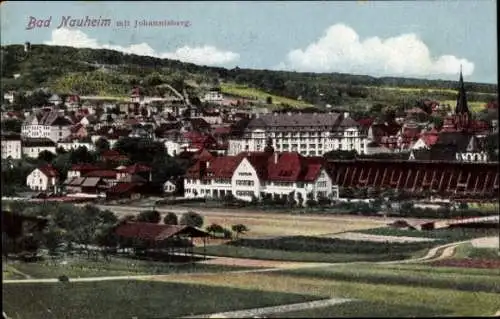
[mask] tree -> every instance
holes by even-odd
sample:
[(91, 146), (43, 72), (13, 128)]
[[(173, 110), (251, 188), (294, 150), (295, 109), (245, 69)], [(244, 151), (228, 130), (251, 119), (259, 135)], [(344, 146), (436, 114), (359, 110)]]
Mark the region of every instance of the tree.
[(204, 222), (203, 217), (197, 213), (192, 211), (190, 211), (185, 213), (181, 216), (180, 223), (182, 225), (197, 227), (202, 227)]
[(221, 225), (213, 223), (213, 224), (210, 225), (206, 227), (206, 231), (214, 236), (217, 234), (223, 233), (224, 229)]
[(55, 156), (52, 152), (45, 150), (41, 152), (40, 152), (38, 156), (38, 159), (47, 163), (51, 163), (55, 157)]
[(167, 212), (163, 220), (164, 224), (169, 225), (178, 225), (178, 218), (176, 214), (172, 212)]
[(110, 144), (108, 140), (102, 137), (95, 142), (96, 148), (96, 149), (99, 154), (110, 149)]
[(271, 96), (268, 96), (266, 99), (266, 104), (270, 105), (273, 104), (273, 100)]
[(137, 217), (137, 221), (140, 222), (155, 223), (155, 224), (159, 223), (161, 219), (161, 215), (158, 211), (154, 210), (148, 210), (146, 211), (140, 212), (138, 216)]
[(243, 224), (236, 224), (231, 227), (232, 231), (236, 233), (236, 239), (238, 239), (239, 235), (245, 233), (249, 231), (249, 229)]

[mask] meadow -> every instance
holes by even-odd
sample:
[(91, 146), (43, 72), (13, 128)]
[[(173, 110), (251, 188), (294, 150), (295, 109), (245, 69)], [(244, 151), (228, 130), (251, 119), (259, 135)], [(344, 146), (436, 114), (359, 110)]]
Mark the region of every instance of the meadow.
[(240, 309), (271, 306), (290, 303), (296, 303), (317, 300), (319, 296), (290, 293), (266, 292), (252, 289), (230, 288), (193, 284), (171, 283), (144, 281), (111, 281), (106, 282), (71, 283), (3, 284), (3, 309), (10, 317), (27, 319), (36, 318), (104, 318), (167, 318), (197, 315)]
[(259, 100), (265, 103), (266, 99), (271, 96), (273, 105), (287, 104), (295, 108), (300, 108), (313, 106), (311, 104), (297, 100), (292, 99), (267, 93), (260, 89), (252, 88), (247, 86), (234, 84), (230, 83), (222, 83), (221, 86), (221, 90), (223, 94), (241, 97), (243, 98)]
[[(454, 273), (444, 273), (425, 277), (425, 279), (419, 280), (420, 275), (423, 271), (386, 270), (372, 269), (374, 265), (366, 265), (362, 272), (363, 276), (357, 275), (352, 265), (337, 270), (337, 265), (324, 268), (288, 270), (269, 273), (235, 274), (236, 273), (201, 277), (195, 274), (189, 277), (177, 278), (170, 277), (162, 279), (162, 281), (204, 284), (234, 288), (257, 289), (263, 291), (285, 292), (317, 295), (326, 298), (349, 298), (356, 299), (358, 303), (354, 302), (327, 308), (321, 308), (290, 313), (285, 312), (279, 315), (285, 317), (302, 315), (306, 317), (312, 316), (321, 317), (316, 314), (328, 317), (340, 316), (345, 313), (351, 316), (367, 316), (371, 314), (370, 305), (375, 305), (377, 315), (385, 317), (396, 317), (401, 316), (410, 317), (430, 315), (448, 315), (471, 316), (491, 315), (497, 311), (500, 306), (498, 302), (498, 293), (490, 291), (498, 291), (499, 280), (490, 281), (492, 270), (485, 276), (477, 275), (470, 278), (465, 274), (459, 277), (459, 283), (454, 283)], [(409, 275), (418, 285), (407, 284), (411, 281), (405, 278)], [(483, 291), (473, 291), (474, 287), (481, 287)], [(386, 284), (382, 279), (388, 279), (392, 280)], [(369, 275), (372, 270), (374, 275)], [(362, 266), (356, 265), (356, 269)], [(381, 278), (381, 272), (385, 277)]]
[(234, 270), (242, 270), (250, 268), (215, 265), (196, 263), (168, 263), (157, 261), (151, 261), (128, 258), (116, 257), (111, 257), (109, 261), (101, 260), (96, 261), (87, 259), (86, 257), (63, 258), (56, 262), (49, 260), (27, 263), (24, 262), (4, 264), (3, 271), (3, 280), (11, 279), (40, 278), (57, 278), (63, 274), (71, 278), (99, 277), (114, 276), (126, 276), (145, 275), (186, 273), (199, 272), (222, 272)]

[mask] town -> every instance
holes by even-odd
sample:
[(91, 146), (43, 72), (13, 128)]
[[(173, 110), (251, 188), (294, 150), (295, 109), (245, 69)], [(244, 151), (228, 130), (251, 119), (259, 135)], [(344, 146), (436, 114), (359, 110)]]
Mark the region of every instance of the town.
[[(8, 29), (2, 19), (1, 74), (1, 185), (3, 318), (273, 318), (499, 316), (500, 244), (498, 87), (489, 36), (496, 34), (487, 19), (496, 3), (465, 3), (404, 2), (391, 6), (376, 2), (300, 2), (280, 3), (196, 4), (196, 10), (183, 3), (146, 3), (136, 6), (107, 4), (106, 20), (123, 21), (137, 16), (137, 21), (189, 21), (189, 28), (154, 28), (144, 25), (138, 33), (119, 28), (51, 27), (42, 13), (51, 11), (51, 17), (99, 17), (104, 11), (94, 3), (65, 6), (64, 13), (54, 4), (10, 2), (2, 7), (2, 16), (13, 16)], [(20, 8), (34, 27), (26, 31), (26, 20), (19, 19)], [(461, 37), (443, 37), (450, 33), (448, 19)], [(286, 22), (307, 21), (308, 28)]]

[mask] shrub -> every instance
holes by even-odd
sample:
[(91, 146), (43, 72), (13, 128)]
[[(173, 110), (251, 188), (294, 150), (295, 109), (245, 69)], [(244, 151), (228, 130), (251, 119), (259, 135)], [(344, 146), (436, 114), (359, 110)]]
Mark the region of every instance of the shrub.
[(168, 212), (165, 216), (163, 220), (164, 224), (169, 225), (178, 225), (179, 221), (178, 222), (178, 218), (176, 214), (172, 212)]
[(185, 213), (181, 216), (180, 223), (182, 225), (197, 227), (202, 227), (204, 222), (203, 217), (197, 213), (195, 212), (190, 211), (186, 213)]

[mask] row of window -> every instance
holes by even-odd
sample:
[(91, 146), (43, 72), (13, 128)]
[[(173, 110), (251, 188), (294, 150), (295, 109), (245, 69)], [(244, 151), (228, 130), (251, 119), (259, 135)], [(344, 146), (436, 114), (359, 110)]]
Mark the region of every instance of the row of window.
[(254, 181), (248, 180), (237, 180), (236, 183), (236, 185), (243, 186), (254, 186)]

